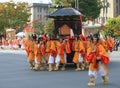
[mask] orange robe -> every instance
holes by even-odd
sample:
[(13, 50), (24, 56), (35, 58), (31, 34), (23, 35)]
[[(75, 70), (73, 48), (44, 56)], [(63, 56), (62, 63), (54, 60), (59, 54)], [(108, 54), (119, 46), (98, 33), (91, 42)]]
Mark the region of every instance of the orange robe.
[(7, 43), (5, 39), (3, 37), (2, 39), (2, 45), (6, 46)]
[(100, 39), (99, 43), (104, 47), (107, 52), (108, 52), (108, 48), (107, 43), (105, 40), (101, 39)]
[[(89, 54), (87, 60), (90, 64), (89, 68), (91, 71), (95, 71), (99, 69), (99, 64), (95, 61), (97, 61), (96, 58), (99, 57), (100, 57), (100, 59), (105, 71), (106, 71), (107, 75), (109, 73), (107, 68), (106, 68), (105, 64), (108, 64), (109, 62), (108, 54), (107, 53), (103, 46), (100, 44), (96, 44), (98, 45), (93, 45), (90, 47), (88, 49)], [(92, 52), (92, 50), (94, 50), (95, 48), (96, 52)]]
[(85, 49), (83, 45), (83, 42), (78, 40), (79, 41), (74, 41), (74, 46), (73, 46), (75, 51), (74, 58), (73, 56), (73, 61), (74, 63), (78, 63), (79, 61), (79, 56), (80, 54), (85, 52)]
[(51, 40), (50, 50), (50, 54), (51, 56), (56, 57), (56, 52), (57, 54), (55, 42), (54, 40)]
[(65, 50), (67, 54), (71, 53), (70, 42), (70, 40), (68, 40), (65, 44)]
[(47, 63), (50, 55), (50, 53), (51, 41), (47, 41), (45, 47), (45, 56)]
[(27, 48), (28, 46), (27, 50), (28, 48), (27, 52), (28, 50), (28, 60), (30, 61), (34, 61), (35, 54), (34, 53), (34, 47), (35, 41), (30, 40), (28, 43)]
[(36, 57), (37, 62), (40, 62), (41, 64), (42, 60), (42, 56), (41, 49), (41, 45), (37, 46), (39, 45), (36, 43), (34, 45), (34, 53)]
[(24, 38), (24, 42), (25, 50), (27, 54), (28, 57), (29, 54), (29, 41), (31, 40), (25, 39)]
[(113, 46), (114, 48), (114, 39), (113, 41), (112, 37), (107, 37), (106, 41), (107, 43), (108, 48), (110, 51), (111, 53), (112, 51)]
[(56, 41), (57, 54), (59, 54), (60, 58), (60, 62), (63, 64), (65, 64), (65, 60), (64, 55), (65, 51), (64, 50), (65, 48), (63, 43), (57, 42)]

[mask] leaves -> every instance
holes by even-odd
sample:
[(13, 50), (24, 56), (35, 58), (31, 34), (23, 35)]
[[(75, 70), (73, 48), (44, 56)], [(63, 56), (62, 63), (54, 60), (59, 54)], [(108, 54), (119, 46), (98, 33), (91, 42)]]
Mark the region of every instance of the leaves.
[[(100, 10), (102, 7), (102, 5), (101, 0), (78, 0), (79, 8), (80, 12), (86, 16), (86, 17), (91, 18), (91, 17), (95, 19), (95, 18), (99, 17), (100, 11)], [(75, 8), (75, 1), (77, 0), (52, 0), (52, 1), (54, 5), (63, 6), (73, 6), (71, 7)]]
[(120, 16), (119, 16), (115, 18), (110, 18), (106, 21), (105, 26), (106, 28), (105, 31), (107, 35), (108, 33), (114, 36), (116, 36), (120, 35)]
[(2, 33), (5, 27), (8, 28), (10, 27), (15, 28), (18, 26), (21, 27), (28, 22), (28, 17), (29, 19), (30, 14), (27, 8), (26, 7), (27, 3), (23, 2), (20, 2), (16, 3), (12, 1), (8, 2), (6, 2), (0, 3), (0, 24), (3, 24), (1, 25), (0, 26), (0, 30)]
[(54, 20), (50, 19), (46, 22), (46, 23), (44, 27), (44, 32), (48, 34), (49, 35), (53, 35), (54, 25)]

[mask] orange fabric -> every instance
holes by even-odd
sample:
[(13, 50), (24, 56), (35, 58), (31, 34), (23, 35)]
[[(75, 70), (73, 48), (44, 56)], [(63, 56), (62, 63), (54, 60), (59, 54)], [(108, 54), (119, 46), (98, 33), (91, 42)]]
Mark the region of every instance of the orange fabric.
[(57, 54), (59, 54), (60, 58), (60, 61), (63, 65), (65, 63), (64, 54), (64, 44), (59, 42), (59, 41), (56, 42)]
[(46, 47), (45, 52), (50, 52), (50, 50), (51, 42), (49, 41), (47, 41), (45, 47)]
[(107, 42), (105, 40), (101, 39), (100, 39), (99, 43), (104, 47), (106, 51), (108, 51)]
[(79, 41), (79, 46), (78, 47), (80, 52), (85, 53), (85, 48), (82, 41)]
[(88, 56), (92, 50), (92, 43), (89, 41), (87, 41), (86, 52), (86, 56)]
[(25, 39), (25, 44), (24, 42), (25, 46), (25, 50), (27, 54), (28, 57), (29, 51), (29, 40)]
[(55, 41), (51, 40), (50, 53), (51, 55), (55, 57), (56, 55), (56, 50)]
[[(91, 58), (93, 60), (88, 60), (87, 58), (88, 62), (90, 62), (90, 67), (88, 68), (92, 71), (100, 69), (99, 68), (99, 64), (97, 64), (96, 59), (98, 57), (100, 57), (102, 65), (103, 64), (108, 64), (109, 62), (108, 54), (107, 53), (103, 46), (100, 44), (98, 44), (91, 47), (92, 50), (89, 51), (91, 51), (95, 49), (96, 51), (97, 52), (92, 52), (87, 56), (90, 57), (91, 54)], [(105, 69), (108, 74), (108, 71), (106, 67), (104, 66)], [(90, 59), (90, 58), (89, 58), (89, 59)]]
[(56, 45), (57, 51), (57, 53), (60, 54), (64, 54), (64, 44), (59, 42), (58, 41)]
[(36, 59), (38, 62), (42, 62), (42, 55), (40, 50), (40, 46), (39, 48), (37, 43), (35, 43), (34, 46), (34, 53), (36, 57)]
[(68, 40), (65, 44), (65, 49), (66, 53), (71, 53), (70, 45), (70, 41)]
[(11, 39), (9, 39), (9, 44), (13, 45), (13, 40)]
[(18, 40), (16, 39), (14, 39), (13, 42), (14, 45), (18, 45)]
[(3, 37), (2, 39), (2, 45), (6, 45), (7, 43), (5, 39)]
[(73, 59), (74, 64), (75, 63), (78, 63), (80, 61), (78, 60), (80, 52), (75, 52)]
[(83, 54), (85, 53), (85, 49), (83, 45), (83, 42), (78, 40), (79, 41), (75, 41), (75, 43), (73, 47), (74, 47), (75, 53), (73, 58), (73, 62), (76, 63), (80, 62), (79, 61), (78, 58), (79, 60), (79, 55), (80, 53)]
[(35, 41), (30, 40), (28, 44), (28, 49), (27, 47), (28, 50), (26, 51), (30, 52), (28, 54), (28, 60), (30, 61), (34, 61), (35, 54), (34, 53), (34, 47)]
[(47, 41), (45, 47), (45, 55), (47, 62), (49, 59), (50, 53), (51, 41)]
[(114, 46), (114, 41), (112, 37), (109, 37), (109, 41), (110, 41), (112, 45), (112, 49)]
[(41, 51), (42, 55), (45, 55), (45, 45), (43, 44), (41, 44)]
[(60, 58), (60, 62), (63, 64), (65, 64), (64, 54), (59, 54)]
[(49, 53), (45, 53), (45, 57), (47, 62), (48, 62), (50, 54), (50, 51)]
[(99, 44), (97, 47), (98, 51), (97, 55), (101, 57), (101, 59), (104, 64), (108, 64), (110, 62), (108, 56), (108, 54), (102, 45)]
[(107, 43), (108, 48), (110, 51), (111, 53), (112, 51), (113, 46), (114, 48), (114, 44), (111, 38), (107, 37), (106, 41)]

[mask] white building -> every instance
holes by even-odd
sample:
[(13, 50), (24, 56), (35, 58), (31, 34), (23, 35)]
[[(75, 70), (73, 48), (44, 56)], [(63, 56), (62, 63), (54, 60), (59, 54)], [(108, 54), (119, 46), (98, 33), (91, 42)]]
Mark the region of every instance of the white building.
[(28, 7), (30, 11), (31, 14), (30, 19), (31, 24), (32, 23), (41, 21), (44, 22), (47, 20), (46, 15), (49, 15), (50, 13), (50, 12), (49, 8), (51, 4), (35, 3), (31, 3), (33, 4), (29, 4)]
[(116, 16), (120, 15), (120, 0), (101, 0), (102, 2), (103, 8), (101, 10), (100, 15), (98, 19), (99, 22), (104, 24), (105, 21), (109, 18), (118, 17)]

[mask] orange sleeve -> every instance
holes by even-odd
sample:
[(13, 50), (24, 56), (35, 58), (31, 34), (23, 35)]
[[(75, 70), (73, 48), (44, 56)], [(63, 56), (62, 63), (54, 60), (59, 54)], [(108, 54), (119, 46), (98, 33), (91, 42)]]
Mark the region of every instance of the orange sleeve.
[(45, 47), (44, 43), (41, 47), (42, 56), (43, 55), (45, 55)]
[(37, 55), (38, 53), (38, 45), (36, 43), (34, 46), (34, 54)]
[(55, 56), (56, 54), (56, 47), (54, 41), (51, 41), (50, 52), (52, 56)]
[(67, 43), (66, 42), (65, 47), (66, 53), (71, 53), (70, 44), (70, 42), (68, 40)]
[(78, 48), (79, 46), (79, 51), (85, 53), (85, 48), (82, 41), (79, 41), (79, 45)]
[(104, 64), (108, 64), (110, 62), (109, 59), (108, 54), (102, 45), (98, 45), (97, 48), (98, 51), (97, 56), (100, 57), (101, 57), (101, 59)]

